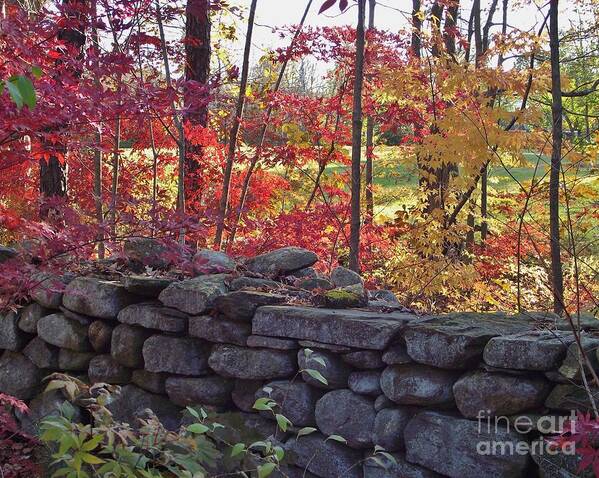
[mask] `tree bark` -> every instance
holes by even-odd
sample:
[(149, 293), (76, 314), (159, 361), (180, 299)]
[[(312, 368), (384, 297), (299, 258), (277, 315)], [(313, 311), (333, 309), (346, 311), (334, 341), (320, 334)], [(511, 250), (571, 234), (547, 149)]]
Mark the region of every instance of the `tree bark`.
[[(371, 114), (367, 117), (366, 138), (366, 155), (365, 178), (365, 190), (366, 214), (365, 221), (367, 223), (372, 223), (374, 216), (373, 178), (374, 135), (374, 120)], [(369, 0), (369, 20), (368, 27), (369, 31), (373, 31), (375, 26), (375, 16), (376, 0)]]
[[(101, 124), (95, 136), (95, 140), (96, 146), (94, 150), (94, 200), (96, 219), (98, 226), (100, 229), (104, 221), (102, 194), (102, 153), (101, 149), (102, 141), (102, 135), (101, 130), (102, 126)], [(97, 0), (92, 0), (91, 5), (91, 14), (95, 24), (92, 28), (92, 41), (96, 56), (100, 53), (98, 30), (96, 24), (98, 14), (97, 7)], [(99, 229), (97, 235), (97, 251), (98, 259), (103, 260), (105, 256), (104, 233)], [(100, 86), (99, 77), (94, 80), (96, 87)]]
[(422, 21), (420, 16), (421, 0), (412, 0), (412, 24), (411, 49), (411, 54), (416, 58), (421, 58), (421, 41)]
[(221, 248), (225, 223), (229, 205), (230, 186), (240, 125), (244, 109), (249, 71), (249, 63), (257, 0), (252, 0), (249, 14), (243, 60), (239, 93), (236, 106), (235, 117), (234, 117), (229, 139), (228, 151), (224, 174), (222, 191), (219, 206), (219, 215), (217, 221), (215, 239), (215, 247)]
[(561, 315), (564, 311), (564, 288), (560, 246), (559, 189), (563, 133), (562, 116), (563, 111), (562, 100), (560, 70), (560, 49), (558, 15), (558, 0), (550, 0), (549, 19), (550, 53), (552, 86), (551, 90), (552, 96), (552, 146), (551, 165), (549, 185), (549, 195), (551, 250), (552, 287), (554, 312)]
[[(189, 82), (195, 82), (197, 86), (202, 85), (204, 90), (188, 86), (184, 92), (184, 100), (186, 113), (184, 119), (195, 125), (206, 127), (208, 123), (208, 110), (209, 102), (208, 81), (210, 73), (211, 43), (211, 28), (209, 0), (188, 0), (186, 7), (185, 61), (185, 79)], [(192, 207), (196, 200), (199, 175), (200, 173), (199, 162), (202, 152), (202, 148), (186, 140), (185, 155), (185, 201), (187, 208)]]
[(360, 206), (361, 182), (361, 154), (363, 121), (362, 114), (362, 100), (364, 69), (365, 37), (365, 22), (366, 0), (358, 0), (358, 21), (356, 33), (356, 56), (353, 101), (352, 130), (351, 205), (350, 242), (349, 268), (356, 272), (360, 272), (360, 261), (359, 257), (360, 243), (361, 210)]

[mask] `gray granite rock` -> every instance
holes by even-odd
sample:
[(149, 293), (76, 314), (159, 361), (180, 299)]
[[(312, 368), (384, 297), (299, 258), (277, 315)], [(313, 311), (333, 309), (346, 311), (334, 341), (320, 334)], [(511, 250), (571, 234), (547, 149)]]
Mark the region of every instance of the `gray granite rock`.
[(193, 378), (185, 377), (171, 377), (166, 380), (166, 390), (170, 400), (177, 405), (182, 407), (199, 405), (210, 406), (223, 406), (231, 403), (231, 393), (233, 389), (233, 381), (217, 376), (208, 376), (206, 377)]
[(381, 388), (386, 396), (398, 404), (426, 406), (434, 405), (441, 406), (449, 406), (454, 403), (454, 399), (452, 387), (459, 377), (459, 373), (434, 368), (416, 364), (394, 365), (386, 367), (381, 377)]
[(339, 435), (347, 441), (347, 445), (353, 448), (367, 448), (372, 447), (372, 441), (375, 419), (374, 400), (364, 397), (346, 389), (328, 392), (317, 402), (315, 412), (316, 422), (320, 431), (326, 435)]
[(255, 348), (267, 348), (281, 350), (295, 350), (299, 348), (299, 345), (297, 341), (292, 339), (284, 339), (264, 336), (252, 335), (247, 339), (247, 346)]
[(375, 406), (375, 411), (379, 412), (380, 411), (384, 409), (396, 407), (397, 406), (395, 402), (391, 401), (386, 395), (382, 394), (383, 395), (380, 395), (376, 398), (374, 406)]
[[(28, 413), (16, 413), (24, 432), (34, 436), (39, 434), (42, 420), (51, 416), (59, 416), (62, 405), (67, 401), (61, 391), (58, 390), (42, 393), (33, 398), (28, 405), (29, 410)], [(72, 422), (81, 422), (83, 417), (79, 407), (72, 405), (68, 408), (73, 411)]]
[(350, 390), (358, 394), (369, 395), (376, 397), (382, 393), (380, 383), (381, 371), (369, 370), (367, 371), (358, 371), (350, 373), (348, 380), (348, 386)]
[(124, 254), (132, 263), (134, 269), (139, 270), (143, 270), (145, 266), (154, 269), (166, 269), (172, 262), (165, 258), (168, 256), (169, 248), (166, 244), (154, 238), (146, 237), (133, 237), (125, 240), (124, 245)]
[(348, 286), (332, 289), (323, 293), (322, 296), (324, 306), (333, 309), (342, 309), (366, 307), (368, 304), (367, 292), (362, 284), (354, 284)]
[(159, 277), (154, 277), (139, 275), (132, 275), (130, 276), (124, 276), (121, 278), (121, 282), (127, 291), (140, 296), (153, 299), (157, 298), (162, 291), (172, 283), (174, 282), (174, 279)]
[(263, 386), (265, 382), (261, 380), (251, 380), (235, 379), (234, 386), (232, 393), (232, 400), (237, 408), (245, 412), (252, 413), (256, 413), (256, 411), (253, 407), (255, 403), (255, 395)]
[[(545, 406), (550, 409), (555, 410), (569, 411), (574, 410), (580, 411), (585, 413), (594, 412), (589, 394), (582, 385), (572, 384), (556, 384), (545, 401)], [(599, 388), (592, 386), (590, 392), (596, 404), (599, 403)]]
[(376, 454), (376, 461), (372, 458), (365, 459), (363, 467), (364, 478), (441, 478), (443, 476), (425, 468), (409, 463), (405, 458), (405, 454), (392, 453), (393, 461), (389, 459), (385, 456), (380, 454)]
[(193, 267), (195, 275), (222, 273), (234, 271), (237, 265), (235, 261), (226, 254), (222, 252), (209, 249), (201, 249), (193, 256)]
[(41, 369), (58, 369), (58, 359), (59, 349), (49, 344), (48, 344), (38, 337), (34, 337), (23, 350), (23, 354), (34, 364)]
[(362, 351), (357, 351), (348, 353), (343, 355), (343, 360), (350, 365), (355, 368), (363, 370), (367, 370), (383, 368), (385, 364), (382, 359), (382, 354), (378, 351), (368, 351), (364, 350)]
[(102, 320), (96, 320), (89, 325), (88, 332), (88, 338), (93, 350), (99, 353), (104, 353), (109, 352), (111, 344), (113, 329), (114, 331), (114, 326)]
[(223, 345), (214, 346), (208, 362), (210, 367), (218, 374), (225, 377), (249, 380), (266, 380), (280, 378), (286, 378), (294, 374), (297, 369), (295, 358), (293, 352), (277, 350), (246, 348), (233, 345)]
[[(315, 409), (317, 401), (322, 397), (323, 393), (304, 382), (300, 381), (295, 381), (281, 380), (267, 383), (264, 387), (260, 387), (255, 393), (255, 398), (269, 397), (277, 403), (276, 411), (284, 416), (291, 421), (294, 426), (298, 427), (313, 426), (316, 424), (315, 419)], [(273, 413), (269, 413), (268, 418), (274, 418)]]
[(482, 357), (483, 351), (488, 341), (495, 337), (503, 335), (510, 335), (530, 330), (534, 324), (533, 320), (524, 318), (517, 319), (501, 314), (459, 313), (461, 314), (450, 314), (412, 322), (406, 329), (404, 336), (409, 356), (417, 362), (445, 369), (466, 369), (478, 363)]
[(356, 310), (337, 310), (290, 306), (267, 306), (258, 308), (253, 320), (253, 334), (314, 341), (344, 346), (373, 350), (383, 350), (399, 334), (406, 324), (415, 318), (413, 314), (395, 313), (386, 314)]
[(401, 305), (395, 294), (391, 290), (381, 289), (376, 290), (369, 290), (369, 302), (374, 301), (385, 305), (392, 306), (401, 306)]
[[(580, 350), (577, 343), (571, 343), (568, 348), (564, 359), (558, 370), (561, 375), (567, 379), (580, 382), (582, 378), (580, 362), (581, 362)], [(594, 370), (599, 370), (599, 360), (598, 356), (599, 346), (599, 338), (586, 335), (581, 336), (581, 343), (586, 356), (591, 365)], [(584, 368), (586, 376), (591, 377), (591, 372), (588, 367), (588, 363), (584, 363)]]
[(69, 277), (63, 277), (49, 273), (44, 272), (35, 275), (32, 279), (34, 283), (30, 295), (32, 299), (42, 306), (49, 309), (58, 309), (62, 302), (63, 294), (66, 284), (73, 278)]
[(532, 378), (509, 375), (501, 373), (489, 373), (481, 371), (477, 371), (465, 374), (453, 386), (454, 395), (458, 409), (467, 418), (477, 419), (481, 413), (492, 416), (505, 416), (519, 413), (542, 406), (551, 389), (550, 383), (542, 377)]
[(300, 347), (307, 348), (315, 350), (322, 350), (332, 352), (336, 354), (343, 354), (350, 353), (353, 349), (350, 347), (340, 345), (336, 345), (310, 340), (299, 340), (298, 343)]
[(138, 325), (145, 328), (158, 330), (166, 332), (178, 333), (186, 331), (188, 326), (188, 316), (176, 309), (162, 306), (159, 302), (147, 302), (145, 303), (133, 304), (120, 311), (118, 315), (119, 322), (131, 325)]
[(111, 355), (98, 355), (91, 360), (89, 364), (88, 375), (91, 383), (128, 384), (131, 380), (131, 370), (117, 362)]
[[(493, 442), (500, 442), (506, 447), (514, 447), (525, 438), (514, 432), (505, 430), (500, 427), (496, 430), (492, 426), (490, 434), (484, 426), (481, 430), (477, 422), (437, 412), (427, 411), (418, 414), (408, 422), (404, 434), (406, 446), (406, 458), (410, 463), (420, 465), (450, 478), (479, 478), (483, 477), (506, 478), (522, 478), (529, 477), (530, 456), (516, 453), (492, 453)], [(489, 450), (488, 455), (485, 450)]]
[(119, 324), (114, 330), (112, 334), (111, 345), (111, 355), (117, 362), (126, 367), (135, 368), (143, 368), (144, 364), (142, 349), (145, 341), (152, 335), (152, 332), (141, 327), (131, 326), (123, 324)]
[(10, 311), (4, 314), (0, 314), (0, 349), (10, 350), (16, 352), (21, 350), (28, 342), (31, 336), (25, 333), (18, 326), (19, 317), (17, 313), (13, 311)]
[(289, 462), (322, 478), (362, 478), (362, 471), (359, 463), (363, 460), (362, 451), (350, 448), (331, 439), (327, 440), (321, 433), (313, 433), (309, 435), (290, 439), (286, 444), (287, 455)]
[(88, 316), (107, 319), (116, 318), (120, 310), (131, 304), (139, 301), (138, 297), (130, 293), (121, 283), (98, 279), (91, 277), (77, 277), (66, 286), (63, 297), (63, 305), (70, 310)]
[(228, 288), (226, 284), (227, 275), (223, 274), (201, 276), (191, 279), (173, 283), (161, 292), (159, 299), (164, 305), (174, 308), (191, 315), (199, 315), (204, 313), (208, 309), (214, 306), (216, 298), (228, 292)]
[(10, 395), (22, 400), (27, 400), (32, 399), (41, 387), (41, 381), (43, 377), (42, 371), (37, 367), (27, 358), (22, 354), (9, 351), (5, 351), (0, 358), (0, 393)]
[(151, 372), (165, 372), (182, 375), (205, 375), (208, 371), (208, 365), (209, 345), (197, 339), (191, 338), (183, 338), (158, 335), (154, 335), (145, 341), (143, 348), (143, 354), (145, 365), (145, 369)]
[(53, 314), (42, 317), (38, 322), (38, 334), (41, 339), (48, 343), (58, 347), (72, 349), (70, 350), (85, 352), (90, 350), (90, 344), (88, 340), (88, 327), (75, 320), (66, 318), (63, 314)]
[(404, 431), (409, 421), (418, 411), (415, 407), (402, 407), (386, 408), (378, 411), (376, 415), (373, 436), (373, 443), (391, 452), (404, 449), (405, 448), (404, 435)]
[(341, 266), (334, 269), (331, 273), (331, 280), (335, 287), (344, 287), (356, 284), (363, 285), (363, 280), (359, 274), (351, 270)]
[(230, 281), (230, 288), (232, 291), (245, 290), (260, 290), (269, 291), (276, 290), (282, 287), (280, 283), (270, 279), (259, 278), (242, 276), (235, 278)]
[(198, 338), (204, 339), (210, 342), (234, 344), (236, 345), (245, 346), (251, 333), (251, 325), (247, 323), (228, 320), (221, 317), (206, 316), (189, 317), (189, 335)]
[(405, 343), (395, 343), (385, 350), (382, 357), (383, 362), (388, 365), (401, 365), (406, 364), (414, 362), (407, 352), (407, 348)]
[(58, 369), (62, 371), (71, 372), (87, 372), (89, 367), (90, 361), (97, 355), (93, 352), (78, 352), (63, 348), (59, 350), (58, 359)]
[(140, 388), (149, 392), (157, 394), (166, 394), (166, 382), (168, 375), (164, 373), (156, 373), (143, 370), (134, 370), (132, 373), (131, 382)]
[(277, 294), (250, 290), (240, 290), (225, 294), (216, 298), (214, 303), (217, 311), (229, 318), (235, 320), (245, 320), (250, 321), (258, 307), (268, 305), (275, 305), (284, 302), (285, 296)]
[(297, 279), (294, 283), (295, 286), (301, 289), (313, 291), (320, 290), (328, 291), (334, 288), (333, 284), (328, 280), (320, 277), (312, 278), (308, 277), (304, 278)]
[(40, 318), (51, 313), (51, 311), (35, 302), (34, 302), (23, 308), (19, 316), (18, 323), (18, 327), (23, 331), (30, 334), (37, 334), (37, 323)]
[(165, 427), (169, 430), (178, 430), (181, 420), (181, 413), (180, 409), (165, 397), (147, 392), (133, 385), (127, 385), (121, 388), (120, 394), (114, 397), (112, 401), (108, 404), (108, 408), (113, 414), (115, 421), (125, 422), (135, 426), (138, 424), (138, 418), (146, 416), (145, 410), (151, 409)]
[(246, 265), (249, 270), (253, 272), (269, 276), (274, 277), (311, 266), (318, 261), (318, 256), (314, 253), (305, 249), (297, 247), (285, 247), (255, 257), (247, 261)]
[[(348, 381), (352, 368), (341, 359), (341, 357), (331, 352), (323, 350), (302, 349), (297, 352), (298, 365), (302, 371), (302, 379), (307, 383), (315, 387), (330, 390), (344, 388), (348, 388)], [(308, 370), (312, 370), (318, 372), (327, 381), (325, 383)]]
[(519, 370), (533, 370), (546, 371), (558, 368), (561, 364), (566, 354), (567, 347), (574, 341), (573, 335), (556, 331), (533, 331), (518, 334), (494, 337), (486, 345), (483, 356), (485, 362), (491, 366)]

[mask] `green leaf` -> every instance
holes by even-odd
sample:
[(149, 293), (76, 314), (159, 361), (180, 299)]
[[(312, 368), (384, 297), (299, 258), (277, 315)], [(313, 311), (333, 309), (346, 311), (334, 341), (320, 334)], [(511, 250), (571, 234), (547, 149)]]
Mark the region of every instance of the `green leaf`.
[(283, 448), (279, 446), (276, 446), (274, 447), (275, 455), (279, 463), (282, 461), (285, 455), (285, 452)]
[(347, 443), (347, 440), (341, 436), (339, 435), (331, 435), (327, 437), (325, 441), (331, 440), (339, 442), (345, 444)]
[(297, 438), (299, 438), (302, 436), (308, 435), (317, 431), (317, 429), (313, 427), (304, 427), (300, 429), (297, 434)]
[(15, 81), (19, 90), (24, 104), (26, 105), (31, 109), (35, 108), (36, 102), (36, 95), (34, 85), (28, 77), (20, 75), (16, 77)]
[(35, 79), (39, 79), (42, 76), (43, 72), (41, 68), (36, 66), (33, 66), (31, 70), (32, 74), (33, 75)]
[(269, 476), (275, 469), (277, 464), (273, 463), (266, 463), (258, 467), (257, 472), (258, 470), (258, 478), (265, 478)]
[(253, 407), (254, 409), (264, 411), (272, 411), (272, 408), (276, 403), (269, 398), (265, 397), (256, 400)]
[(283, 415), (279, 414), (275, 415), (277, 423), (280, 429), (284, 432), (286, 432), (289, 426), (292, 426), (292, 422)]
[(305, 372), (309, 374), (311, 377), (325, 385), (329, 385), (327, 380), (319, 371), (312, 369), (306, 369)]
[(186, 409), (194, 418), (199, 419), (200, 419), (200, 415), (199, 414), (196, 410), (191, 407), (187, 406)]
[(321, 357), (312, 357), (310, 360), (315, 362), (321, 365), (322, 367), (326, 368), (326, 364), (325, 360)]
[(6, 81), (5, 84), (13, 101), (17, 106), (18, 109), (21, 109), (23, 106), (23, 98), (21, 94), (20, 90), (16, 83), (12, 81)]
[(194, 423), (196, 424), (189, 425), (187, 428), (188, 431), (192, 433), (199, 434), (203, 434), (209, 431), (210, 429), (209, 427), (203, 424), (199, 423)]
[(233, 457), (234, 457), (245, 451), (245, 444), (243, 443), (237, 443), (232, 447), (230, 456)]

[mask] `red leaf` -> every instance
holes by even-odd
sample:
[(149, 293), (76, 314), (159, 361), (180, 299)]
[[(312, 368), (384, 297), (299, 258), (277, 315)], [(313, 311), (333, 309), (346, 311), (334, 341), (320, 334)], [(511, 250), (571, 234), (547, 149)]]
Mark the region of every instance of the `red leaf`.
[(348, 0), (340, 0), (339, 7), (342, 12), (348, 7)]
[[(324, 12), (330, 8), (335, 4), (337, 0), (326, 0), (321, 7), (319, 11), (319, 15), (320, 14)], [(345, 0), (341, 0), (343, 1)]]

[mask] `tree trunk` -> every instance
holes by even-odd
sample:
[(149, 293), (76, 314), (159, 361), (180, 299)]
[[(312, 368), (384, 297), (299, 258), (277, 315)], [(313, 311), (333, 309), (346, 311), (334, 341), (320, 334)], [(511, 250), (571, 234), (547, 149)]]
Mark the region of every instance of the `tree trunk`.
[(412, 25), (411, 48), (411, 54), (416, 58), (421, 58), (421, 41), (422, 21), (420, 16), (421, 0), (412, 0)]
[[(374, 216), (373, 178), (374, 135), (374, 120), (371, 114), (367, 119), (366, 138), (366, 145), (365, 190), (366, 212), (365, 223), (372, 223)], [(368, 27), (369, 31), (374, 30), (375, 24), (374, 20), (375, 16), (376, 0), (369, 0), (369, 20)]]
[(561, 154), (563, 134), (562, 117), (563, 112), (560, 73), (560, 51), (558, 17), (558, 0), (550, 0), (549, 21), (551, 63), (552, 93), (552, 146), (551, 165), (549, 185), (551, 254), (552, 287), (554, 303), (554, 312), (561, 315), (564, 311), (564, 291), (560, 244), (559, 192), (559, 187), (561, 164)]
[[(67, 167), (66, 158), (67, 150), (65, 145), (61, 144), (52, 146), (45, 141), (44, 148), (49, 151), (49, 157), (40, 159), (40, 192), (44, 198), (61, 197), (67, 197)], [(85, 33), (86, 20), (84, 12), (87, 0), (63, 0), (63, 5), (65, 9), (65, 13), (71, 21), (75, 21), (76, 25), (61, 29), (58, 33), (58, 39), (64, 41), (68, 48), (72, 49), (80, 60), (83, 56), (86, 38)], [(43, 207), (40, 212), (41, 218), (46, 218), (49, 212), (49, 208)], [(72, 76), (79, 78), (81, 71), (71, 71)]]
[[(204, 87), (204, 92), (200, 91), (196, 88), (186, 87), (184, 94), (184, 100), (186, 112), (185, 119), (193, 125), (206, 127), (208, 123), (208, 106), (209, 102), (208, 83), (210, 72), (211, 42), (211, 28), (209, 0), (188, 0), (186, 8), (185, 61), (185, 79), (189, 82), (194, 82)], [(194, 204), (197, 196), (197, 188), (200, 171), (199, 162), (202, 152), (201, 147), (186, 141), (185, 154), (185, 202), (188, 208)]]
[(358, 22), (356, 34), (356, 55), (353, 100), (352, 131), (351, 206), (350, 245), (349, 265), (350, 269), (356, 272), (360, 271), (359, 251), (360, 247), (360, 222), (361, 164), (362, 129), (363, 126), (362, 109), (362, 99), (364, 67), (365, 39), (365, 22), (366, 0), (358, 0)]
[(249, 14), (241, 76), (240, 87), (235, 113), (229, 139), (228, 151), (224, 174), (222, 191), (219, 206), (219, 215), (217, 220), (217, 224), (215, 238), (215, 246), (221, 248), (226, 217), (229, 206), (229, 199), (231, 178), (234, 164), (237, 141), (239, 131), (245, 103), (247, 86), (249, 71), (249, 63), (257, 0), (252, 0)]

